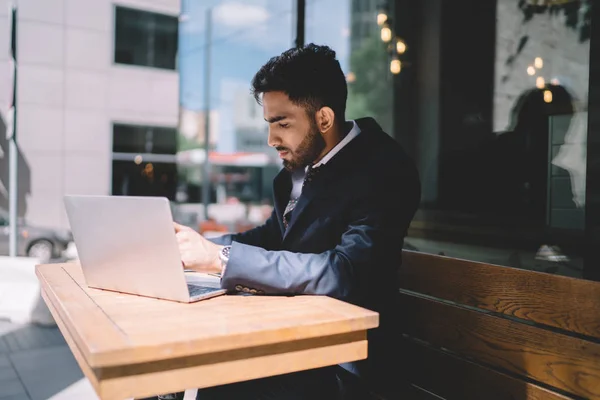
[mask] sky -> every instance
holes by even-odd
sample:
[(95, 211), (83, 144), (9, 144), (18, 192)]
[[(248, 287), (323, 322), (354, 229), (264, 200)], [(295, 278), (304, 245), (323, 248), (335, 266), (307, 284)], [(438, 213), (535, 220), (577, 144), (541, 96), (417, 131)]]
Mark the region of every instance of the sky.
[[(249, 94), (251, 80), (256, 71), (270, 58), (293, 46), (295, 38), (295, 0), (182, 0), (180, 21), (178, 62), (180, 75), (180, 105), (185, 109), (204, 110), (204, 93), (206, 45), (206, 15), (209, 7), (212, 11), (210, 58), (210, 73), (211, 109), (218, 109), (220, 117), (219, 150), (224, 151), (233, 151), (233, 125), (225, 122), (231, 121), (233, 88), (247, 87)], [(337, 53), (343, 69), (347, 70), (349, 47), (349, 14), (350, 0), (308, 0), (306, 12), (306, 42), (330, 45)]]

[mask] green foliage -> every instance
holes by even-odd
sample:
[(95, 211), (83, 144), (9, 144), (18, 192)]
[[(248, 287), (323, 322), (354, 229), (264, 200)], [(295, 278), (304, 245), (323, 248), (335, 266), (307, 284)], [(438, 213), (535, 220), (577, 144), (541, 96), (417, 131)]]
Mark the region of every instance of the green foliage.
[(203, 148), (203, 145), (198, 142), (197, 140), (189, 138), (180, 133), (178, 133), (177, 138), (178, 143), (177, 144), (177, 150), (180, 151), (184, 151), (194, 149)]
[(385, 129), (390, 129), (393, 105), (393, 89), (389, 69), (389, 56), (386, 49), (388, 45), (384, 43), (375, 35), (364, 40), (360, 47), (352, 52), (350, 62), (350, 70), (356, 77), (354, 82), (349, 83), (349, 93), (346, 113), (347, 119), (354, 119), (369, 116), (376, 118)]

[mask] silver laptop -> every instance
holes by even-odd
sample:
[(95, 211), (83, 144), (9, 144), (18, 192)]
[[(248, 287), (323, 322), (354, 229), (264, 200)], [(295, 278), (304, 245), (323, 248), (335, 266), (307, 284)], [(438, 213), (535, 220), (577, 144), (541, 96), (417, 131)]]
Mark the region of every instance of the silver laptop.
[(67, 195), (63, 198), (85, 280), (89, 287), (139, 295), (188, 303), (221, 295), (226, 292), (218, 284), (206, 285), (200, 285), (192, 283), (197, 277), (185, 275), (174, 230), (169, 200), (160, 197), (98, 196)]

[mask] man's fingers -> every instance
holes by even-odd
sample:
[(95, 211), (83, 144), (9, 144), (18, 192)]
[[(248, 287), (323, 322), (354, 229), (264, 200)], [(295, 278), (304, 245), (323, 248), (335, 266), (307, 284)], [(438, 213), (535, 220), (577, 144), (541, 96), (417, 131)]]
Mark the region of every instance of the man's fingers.
[(192, 243), (188, 241), (184, 240), (180, 242), (179, 241), (178, 245), (180, 253), (191, 251), (195, 248), (194, 247)]
[(179, 244), (189, 241), (188, 240), (188, 235), (185, 234), (185, 232), (177, 232), (176, 234), (176, 238)]
[(190, 251), (183, 251), (181, 254), (181, 260), (184, 267), (188, 267), (194, 265), (194, 258)]
[(188, 231), (192, 229), (184, 225), (179, 224), (175, 222), (173, 222), (175, 231), (176, 233), (186, 231)]

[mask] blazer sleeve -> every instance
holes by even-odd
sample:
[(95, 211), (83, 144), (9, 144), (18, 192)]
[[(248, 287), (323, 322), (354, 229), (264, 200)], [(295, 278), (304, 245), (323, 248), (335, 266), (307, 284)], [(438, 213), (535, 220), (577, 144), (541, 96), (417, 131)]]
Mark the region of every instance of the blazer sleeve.
[(275, 210), (273, 210), (270, 217), (262, 225), (242, 233), (232, 234), (228, 234), (218, 237), (208, 239), (216, 244), (226, 246), (230, 245), (234, 242), (262, 248), (266, 250), (276, 249), (281, 241), (281, 231)]
[(378, 256), (388, 251), (395, 251), (398, 246), (398, 234), (403, 237), (418, 205), (418, 200), (410, 199), (406, 200), (407, 204), (392, 204), (387, 197), (379, 193), (355, 199), (347, 227), (336, 247), (319, 254), (297, 253), (286, 251), (272, 251), (233, 239), (230, 258), (221, 282), (223, 288), (233, 290), (238, 286), (251, 288), (266, 294), (304, 294), (325, 295), (344, 300), (354, 297), (352, 291), (357, 287), (364, 273), (368, 273), (369, 268), (381, 268), (382, 266), (373, 265)]

